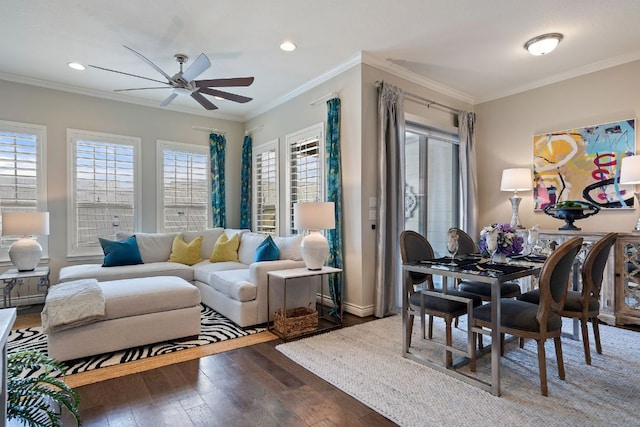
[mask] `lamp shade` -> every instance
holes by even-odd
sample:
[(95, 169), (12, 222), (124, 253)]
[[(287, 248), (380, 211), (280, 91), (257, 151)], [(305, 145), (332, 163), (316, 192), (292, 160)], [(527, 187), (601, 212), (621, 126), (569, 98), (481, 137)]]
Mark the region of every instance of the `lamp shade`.
[(627, 156), (623, 158), (622, 157), (619, 184), (640, 184), (640, 155), (636, 155), (634, 156)]
[(523, 191), (532, 189), (532, 181), (531, 170), (527, 168), (512, 168), (508, 169), (504, 169), (502, 173), (501, 186), (501, 191)]
[(294, 204), (294, 228), (297, 230), (310, 230), (315, 231), (335, 228), (335, 208), (333, 202), (308, 202), (304, 203), (298, 203)]
[(49, 212), (2, 212), (2, 235), (5, 236), (9, 235), (20, 236), (49, 235)]

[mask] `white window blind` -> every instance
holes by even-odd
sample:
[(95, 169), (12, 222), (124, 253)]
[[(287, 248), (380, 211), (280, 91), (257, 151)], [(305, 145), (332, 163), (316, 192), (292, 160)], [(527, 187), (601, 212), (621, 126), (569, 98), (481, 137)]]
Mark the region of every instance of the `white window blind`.
[(158, 146), (162, 164), (161, 169), (159, 200), (162, 206), (158, 209), (159, 215), (158, 222), (163, 232), (174, 232), (206, 229), (209, 223), (210, 201), (210, 179), (209, 175), (210, 167), (208, 147), (201, 147), (193, 145), (159, 141)]
[(253, 193), (254, 219), (253, 221), (255, 232), (264, 233), (274, 235), (278, 235), (278, 213), (279, 195), (278, 188), (279, 184), (278, 171), (278, 163), (277, 140), (265, 144), (259, 147), (255, 147), (252, 154), (253, 164), (252, 168), (253, 172)]
[(101, 253), (98, 237), (113, 239), (117, 231), (133, 232), (136, 228), (136, 222), (138, 192), (136, 183), (139, 139), (135, 138), (79, 131), (69, 130), (70, 151), (73, 157), (71, 186), (73, 196), (70, 219), (72, 234), (70, 255), (84, 255)]
[(287, 208), (288, 212), (287, 217), (289, 233), (298, 232), (293, 227), (293, 207), (295, 203), (322, 201), (324, 194), (324, 159), (323, 124), (321, 123), (287, 136), (288, 156), (287, 162), (288, 167), (287, 182), (289, 199)]
[[(0, 121), (0, 212), (46, 211), (46, 191), (44, 165), (42, 161), (46, 132), (46, 128), (43, 126), (4, 121)], [(8, 260), (8, 247), (21, 236), (2, 236), (0, 243), (0, 260)], [(47, 256), (46, 245), (46, 237), (38, 235), (38, 239), (43, 247), (44, 256)]]

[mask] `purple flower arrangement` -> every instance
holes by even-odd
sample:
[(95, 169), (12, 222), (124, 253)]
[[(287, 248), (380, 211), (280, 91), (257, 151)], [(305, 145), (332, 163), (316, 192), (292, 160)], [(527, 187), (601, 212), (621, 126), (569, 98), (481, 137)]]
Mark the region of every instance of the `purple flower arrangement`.
[(487, 249), (487, 245), (486, 240), (488, 235), (490, 235), (496, 228), (498, 231), (497, 241), (498, 245), (498, 252), (507, 256), (521, 253), (523, 249), (524, 239), (516, 234), (516, 230), (509, 224), (499, 223), (495, 223), (485, 227), (481, 230), (480, 237), (479, 248), (482, 255), (486, 257), (491, 255)]

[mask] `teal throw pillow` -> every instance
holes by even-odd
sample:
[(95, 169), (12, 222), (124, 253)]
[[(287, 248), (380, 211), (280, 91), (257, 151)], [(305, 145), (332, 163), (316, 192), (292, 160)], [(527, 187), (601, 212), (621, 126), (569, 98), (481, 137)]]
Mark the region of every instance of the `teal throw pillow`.
[(269, 261), (279, 260), (280, 251), (270, 235), (268, 235), (263, 241), (256, 249), (254, 257), (254, 262)]
[(136, 237), (135, 235), (121, 241), (113, 241), (106, 239), (98, 238), (104, 252), (104, 258), (102, 266), (107, 267), (129, 265), (141, 264), (143, 263), (137, 243)]

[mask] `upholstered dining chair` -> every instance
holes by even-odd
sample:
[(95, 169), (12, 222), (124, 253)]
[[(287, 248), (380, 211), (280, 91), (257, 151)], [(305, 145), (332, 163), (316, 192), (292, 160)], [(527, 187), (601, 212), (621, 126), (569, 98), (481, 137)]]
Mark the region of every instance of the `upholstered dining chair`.
[[(458, 281), (457, 286), (460, 291), (462, 291), (478, 295), (482, 298), (483, 301), (491, 301), (491, 285), (489, 284), (475, 281)], [(479, 248), (472, 237), (464, 231), (458, 228), (450, 228), (458, 232), (458, 243), (459, 245), (458, 254), (476, 254), (480, 252)], [(501, 284), (501, 298), (513, 298), (518, 297), (521, 293), (521, 289), (518, 283), (514, 282), (506, 282)]]
[[(552, 337), (554, 341), (559, 377), (564, 381), (565, 375), (561, 343), (561, 335), (562, 319), (559, 314), (565, 303), (572, 266), (583, 241), (582, 237), (574, 237), (561, 245), (549, 256), (543, 265), (539, 277), (539, 286), (540, 304), (535, 304), (515, 299), (500, 299), (500, 334), (502, 338), (506, 333), (520, 338), (522, 348), (524, 338), (536, 339), (539, 367), (540, 385), (541, 395), (548, 396), (546, 368), (545, 341)], [(477, 340), (478, 328), (491, 328), (492, 302), (474, 309), (472, 319), (474, 348)], [(470, 366), (471, 371), (476, 371), (476, 351), (473, 351)]]
[[(467, 314), (467, 304), (442, 297), (424, 295), (424, 312), (428, 319), (428, 338), (433, 339), (433, 327), (432, 316), (443, 318), (446, 326), (445, 341), (447, 346), (452, 346), (452, 331), (451, 324), (453, 319)], [(415, 231), (405, 230), (400, 235), (401, 258), (403, 263), (410, 263), (425, 260), (434, 259), (434, 252), (432, 246), (425, 237)], [(421, 315), (422, 305), (422, 290), (427, 290), (441, 292), (441, 289), (436, 290), (431, 275), (411, 272), (407, 276), (408, 294), (403, 298), (408, 298), (409, 304), (409, 330), (413, 331), (414, 315)], [(474, 308), (481, 305), (482, 301), (478, 296), (452, 289), (447, 289), (447, 295), (472, 299)], [(446, 362), (448, 367), (452, 362), (452, 352), (447, 352)], [(409, 347), (411, 344), (411, 335), (409, 335)], [(421, 319), (423, 326), (426, 319)]]
[[(591, 354), (588, 334), (587, 321), (591, 321), (597, 353), (602, 354), (598, 321), (598, 317), (600, 309), (600, 294), (604, 271), (611, 249), (617, 238), (617, 233), (609, 233), (591, 246), (581, 268), (582, 284), (582, 291), (569, 290), (566, 299), (564, 306), (558, 313), (563, 317), (580, 319), (582, 336), (586, 363), (591, 365)], [(538, 304), (540, 299), (540, 291), (537, 289), (521, 295), (518, 299), (527, 302)]]

